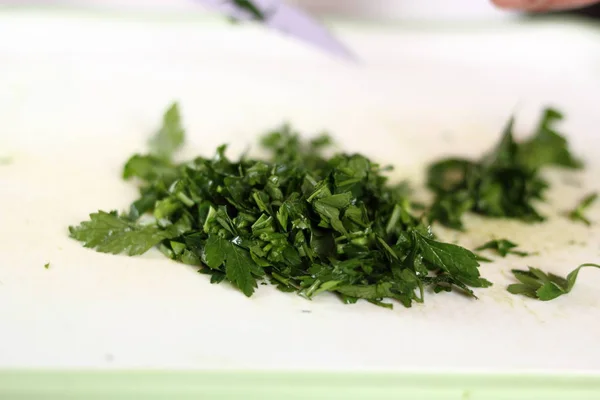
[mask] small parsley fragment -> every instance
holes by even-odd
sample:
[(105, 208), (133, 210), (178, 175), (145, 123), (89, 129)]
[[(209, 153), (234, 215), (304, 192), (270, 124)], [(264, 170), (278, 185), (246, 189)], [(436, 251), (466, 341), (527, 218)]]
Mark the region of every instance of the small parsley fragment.
[(570, 211), (568, 214), (569, 219), (576, 222), (578, 221), (583, 223), (588, 226), (591, 226), (591, 222), (585, 215), (586, 210), (595, 202), (597, 201), (598, 197), (598, 193), (592, 193), (583, 198), (574, 210)]
[(45, 269), (49, 269), (50, 267), (50, 263), (46, 263), (44, 266)]
[(545, 219), (535, 208), (535, 202), (542, 200), (548, 184), (540, 175), (540, 168), (551, 165), (569, 168), (580, 168), (583, 164), (571, 155), (565, 138), (555, 131), (554, 123), (562, 119), (562, 115), (556, 110), (546, 108), (535, 134), (529, 140), (519, 143), (513, 137), (514, 118), (509, 121), (497, 146), (480, 160), (472, 160), (453, 158), (442, 160), (431, 165), (428, 171), (428, 187), (435, 193), (435, 199), (429, 213), (429, 218), (451, 228), (462, 230), (464, 213), (471, 212), (490, 217), (518, 219), (527, 222), (539, 222)]
[(573, 289), (579, 272), (582, 268), (589, 267), (600, 268), (599, 264), (587, 263), (581, 265), (574, 270), (565, 278), (550, 273), (546, 273), (539, 269), (530, 267), (528, 271), (520, 270), (511, 270), (515, 277), (520, 283), (508, 285), (507, 290), (511, 293), (517, 295), (522, 295), (543, 301), (549, 301), (568, 293)]
[(323, 155), (332, 142), (326, 135), (305, 142), (287, 124), (267, 134), (260, 142), (269, 156), (265, 159), (253, 159), (246, 156), (234, 161), (226, 157), (226, 145), (220, 146), (212, 158), (199, 157), (183, 163), (174, 162), (173, 157), (183, 142), (183, 131), (176, 103), (165, 114), (162, 127), (151, 142), (150, 154), (135, 154), (127, 161), (123, 173), (125, 179), (136, 179), (140, 188), (140, 196), (125, 213), (99, 211), (78, 226), (70, 228), (71, 237), (100, 252), (117, 254), (140, 255), (155, 246), (169, 258), (199, 268), (201, 273), (211, 275), (211, 283), (228, 282), (250, 297), (261, 283), (270, 282), (283, 292), (295, 292), (308, 299), (328, 291), (338, 295), (344, 303), (350, 304), (362, 299), (383, 307), (391, 308), (395, 300), (406, 307), (423, 302), (427, 286), (435, 293), (457, 290), (475, 299), (473, 288), (488, 287), (491, 283), (480, 277), (478, 257), (466, 248), (436, 240), (425, 220), (414, 213), (407, 192), (406, 184), (390, 184), (385, 173), (390, 170), (359, 154)]
[(497, 240), (492, 240), (477, 248), (476, 247), (476, 251), (487, 250), (491, 250), (495, 252), (502, 257), (505, 257), (509, 254), (513, 254), (521, 257), (525, 257), (531, 254), (530, 253), (514, 250), (518, 245), (508, 240), (504, 239), (499, 239)]
[(480, 254), (476, 253), (474, 253), (475, 256), (477, 261), (486, 263), (490, 263), (494, 261), (490, 259), (485, 257)]

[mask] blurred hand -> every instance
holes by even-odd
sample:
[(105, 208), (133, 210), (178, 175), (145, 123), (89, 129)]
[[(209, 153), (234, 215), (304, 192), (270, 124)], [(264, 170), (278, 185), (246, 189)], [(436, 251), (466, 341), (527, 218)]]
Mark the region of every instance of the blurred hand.
[(600, 0), (491, 0), (497, 5), (504, 8), (519, 9), (529, 11), (536, 11), (557, 10), (581, 7), (597, 3), (600, 3)]

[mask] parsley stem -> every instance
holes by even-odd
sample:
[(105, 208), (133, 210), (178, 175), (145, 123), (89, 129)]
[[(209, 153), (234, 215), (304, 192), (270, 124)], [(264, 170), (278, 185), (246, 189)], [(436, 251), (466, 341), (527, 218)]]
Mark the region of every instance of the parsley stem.
[(311, 298), (314, 292), (318, 289), (322, 282), (318, 279), (316, 279), (314, 283), (309, 287), (299, 292), (299, 295), (308, 299), (312, 299)]
[(291, 286), (300, 291), (301, 287), (292, 282), (288, 279), (285, 278), (276, 272), (272, 272), (272, 277), (281, 283), (287, 286)]

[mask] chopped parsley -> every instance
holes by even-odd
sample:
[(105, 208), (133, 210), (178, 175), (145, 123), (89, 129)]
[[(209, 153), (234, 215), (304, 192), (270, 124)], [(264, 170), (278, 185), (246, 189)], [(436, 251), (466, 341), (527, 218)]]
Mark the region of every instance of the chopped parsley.
[(184, 135), (176, 103), (165, 114), (162, 127), (152, 139), (149, 154), (135, 155), (126, 163), (123, 173), (125, 179), (135, 178), (140, 184), (140, 196), (125, 213), (99, 211), (90, 215), (90, 219), (70, 229), (71, 237), (100, 252), (118, 254), (139, 255), (156, 246), (169, 258), (200, 268), (200, 272), (211, 275), (211, 283), (228, 282), (250, 297), (261, 282), (268, 281), (284, 292), (296, 292), (308, 300), (324, 292), (336, 293), (346, 304), (363, 299), (380, 306), (392, 308), (392, 299), (407, 307), (423, 301), (426, 287), (432, 288), (434, 293), (456, 289), (474, 298), (473, 289), (492, 285), (480, 276), (477, 256), (465, 248), (436, 240), (425, 220), (414, 213), (407, 195), (406, 184), (390, 184), (383, 168), (363, 155), (339, 153), (329, 157), (324, 155), (332, 141), (325, 135), (305, 142), (287, 125), (266, 135), (260, 142), (269, 155), (266, 159), (241, 158), (231, 161), (226, 154), (226, 145), (220, 146), (211, 158), (200, 157), (178, 164), (172, 158), (183, 143)]
[(435, 199), (430, 211), (429, 218), (451, 228), (463, 230), (463, 217), (466, 212), (472, 212), (490, 217), (514, 218), (527, 222), (539, 222), (545, 219), (535, 208), (535, 201), (543, 200), (543, 195), (549, 184), (540, 175), (540, 169), (545, 166), (554, 165), (569, 168), (580, 168), (583, 164), (571, 155), (565, 138), (554, 129), (554, 124), (562, 119), (562, 115), (554, 109), (546, 109), (535, 133), (529, 140), (519, 143), (513, 137), (514, 118), (509, 121), (497, 146), (482, 158), (478, 160), (455, 158), (446, 159), (432, 164), (428, 171), (428, 185), (435, 195)]
[[(436, 196), (430, 208), (422, 207), (411, 201), (407, 183), (392, 184), (386, 175), (390, 168), (381, 166), (363, 155), (340, 153), (328, 157), (331, 141), (327, 135), (305, 141), (287, 124), (263, 136), (261, 143), (268, 155), (265, 159), (253, 159), (246, 156), (233, 160), (226, 156), (227, 145), (219, 146), (212, 157), (197, 157), (187, 162), (175, 162), (174, 157), (184, 143), (185, 134), (177, 104), (173, 104), (164, 114), (162, 126), (149, 142), (149, 154), (134, 154), (124, 165), (123, 178), (138, 182), (140, 194), (125, 213), (100, 211), (90, 214), (90, 219), (69, 228), (71, 237), (100, 252), (116, 254), (141, 255), (155, 246), (168, 258), (196, 267), (215, 284), (227, 282), (251, 297), (260, 284), (269, 282), (284, 292), (295, 292), (308, 300), (324, 292), (335, 293), (346, 305), (362, 300), (391, 309), (395, 300), (406, 307), (423, 302), (427, 287), (434, 293), (456, 289), (475, 299), (473, 288), (487, 288), (492, 284), (480, 276), (479, 262), (489, 260), (462, 247), (436, 240), (429, 223), (437, 221), (452, 228), (463, 229), (462, 218), (466, 212), (533, 222), (545, 219), (534, 208), (534, 202), (542, 199), (548, 184), (538, 173), (547, 164), (579, 169), (582, 163), (570, 154), (565, 140), (552, 126), (563, 117), (555, 110), (547, 109), (535, 134), (528, 140), (517, 144), (513, 137), (513, 119), (509, 122), (498, 146), (480, 160), (448, 159), (433, 164), (428, 170), (428, 184)], [(571, 292), (581, 267), (600, 267), (596, 264), (583, 264), (564, 278), (530, 267), (528, 271), (512, 270), (519, 283), (508, 286), (509, 292), (547, 301)], [(503, 257), (511, 254), (526, 256), (512, 241), (501, 239), (487, 242), (476, 250), (493, 250)], [(598, 197), (594, 194), (586, 197), (569, 217), (589, 224), (583, 213)]]
[(528, 256), (529, 253), (521, 251), (515, 250), (518, 245), (508, 240), (504, 239), (499, 239), (497, 240), (492, 240), (477, 248), (476, 247), (476, 251), (486, 250), (490, 250), (494, 251), (502, 257), (506, 257), (509, 254), (513, 254), (522, 257)]

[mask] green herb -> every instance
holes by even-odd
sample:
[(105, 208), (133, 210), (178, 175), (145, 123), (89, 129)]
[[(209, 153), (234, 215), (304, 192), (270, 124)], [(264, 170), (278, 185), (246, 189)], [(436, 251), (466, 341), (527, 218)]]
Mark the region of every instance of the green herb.
[(555, 130), (555, 124), (564, 119), (563, 114), (557, 110), (548, 107), (544, 112), (537, 129), (532, 138), (524, 142), (519, 145), (519, 158), (521, 163), (532, 169), (537, 169), (549, 165), (562, 166), (562, 167), (578, 169), (583, 167), (582, 161), (574, 157), (569, 151), (567, 139)]
[(514, 277), (522, 283), (508, 285), (507, 290), (511, 293), (517, 295), (522, 295), (537, 299), (544, 301), (552, 300), (562, 295), (569, 293), (574, 287), (579, 271), (585, 267), (591, 267), (600, 268), (599, 264), (587, 263), (581, 265), (574, 270), (565, 278), (549, 273), (545, 273), (539, 269), (530, 267), (528, 271), (520, 270), (512, 270)]
[(592, 193), (583, 198), (580, 202), (575, 209), (568, 213), (568, 217), (573, 221), (579, 221), (584, 223), (585, 225), (590, 226), (591, 224), (590, 220), (584, 215), (585, 211), (598, 199), (598, 193)]
[(513, 137), (514, 119), (509, 120), (498, 146), (478, 161), (454, 158), (442, 160), (431, 165), (428, 171), (428, 186), (436, 195), (429, 217), (431, 221), (436, 221), (455, 229), (463, 229), (463, 217), (466, 212), (472, 212), (491, 217), (514, 218), (529, 222), (535, 222), (544, 220), (533, 204), (542, 198), (548, 184), (539, 174), (539, 168), (549, 165), (556, 165), (571, 168), (579, 168), (582, 164), (572, 156), (568, 149), (566, 139), (553, 130), (553, 124), (563, 116), (553, 109), (546, 109), (536, 132), (531, 139), (522, 143), (517, 143)]
[(85, 247), (94, 248), (101, 252), (116, 254), (123, 253), (130, 255), (138, 255), (142, 254), (165, 239), (177, 236), (179, 232), (171, 229), (174, 225), (170, 225), (165, 229), (161, 228), (158, 224), (147, 225), (137, 224), (117, 215), (116, 210), (109, 213), (100, 210), (99, 212), (90, 214), (90, 221), (83, 222), (77, 227), (69, 227), (71, 237), (75, 239), (83, 242)]
[(160, 159), (170, 161), (174, 154), (184, 143), (185, 132), (181, 124), (180, 112), (177, 103), (174, 103), (164, 114), (162, 126), (158, 132), (151, 139), (149, 143), (150, 151), (152, 155)]
[(296, 292), (308, 300), (324, 292), (334, 292), (346, 303), (355, 303), (359, 298), (384, 307), (393, 306), (387, 300), (395, 300), (409, 308), (413, 302), (423, 302), (426, 287), (431, 287), (435, 293), (455, 289), (475, 298), (472, 288), (489, 286), (490, 282), (480, 277), (477, 256), (464, 248), (435, 240), (427, 224), (412, 211), (405, 184), (391, 185), (384, 173), (388, 170), (359, 154), (337, 154), (327, 158), (324, 154), (331, 142), (326, 135), (305, 142), (287, 125), (266, 135), (261, 142), (269, 155), (264, 161), (246, 157), (233, 161), (226, 156), (226, 146), (219, 147), (212, 158), (199, 157), (177, 165), (171, 158), (184, 140), (176, 104), (165, 115), (162, 128), (152, 142), (152, 154), (135, 155), (125, 164), (124, 179), (136, 178), (140, 185), (140, 196), (123, 215), (100, 211), (91, 215), (89, 220), (69, 229), (72, 237), (101, 252), (140, 255), (156, 245), (168, 258), (200, 267), (200, 272), (211, 275), (211, 283), (229, 282), (248, 296), (254, 293), (258, 282), (269, 281), (285, 292)]
[(44, 266), (45, 269), (49, 269), (50, 267), (50, 263), (46, 263)]
[(508, 240), (504, 239), (500, 239), (498, 240), (492, 240), (477, 248), (476, 251), (487, 250), (492, 250), (499, 254), (501, 257), (505, 257), (509, 254), (513, 254), (522, 257), (528, 256), (530, 253), (514, 250), (518, 245)]
[(477, 253), (474, 253), (476, 257), (476, 260), (480, 262), (490, 263), (494, 261), (481, 255)]

